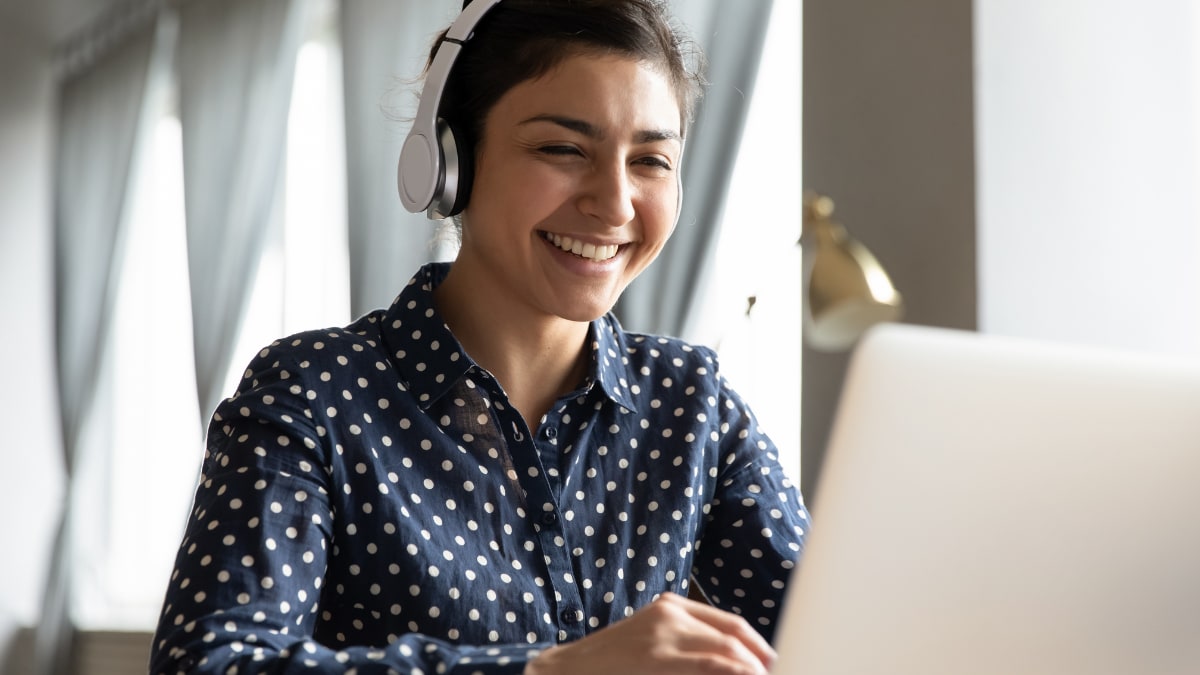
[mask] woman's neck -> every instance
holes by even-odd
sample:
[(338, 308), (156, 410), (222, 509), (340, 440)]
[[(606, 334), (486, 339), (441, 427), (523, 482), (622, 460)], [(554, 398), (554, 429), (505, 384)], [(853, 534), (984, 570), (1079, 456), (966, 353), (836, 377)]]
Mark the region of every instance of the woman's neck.
[(485, 284), (473, 284), (466, 274), (456, 274), (453, 264), (447, 276), (434, 291), (435, 306), (451, 331), (474, 361), (487, 370), (498, 380), (508, 396), (510, 404), (517, 409), (531, 429), (535, 429), (541, 418), (558, 398), (576, 389), (583, 383), (587, 370), (587, 348), (588, 324), (539, 313), (527, 305), (502, 301), (491, 296)]

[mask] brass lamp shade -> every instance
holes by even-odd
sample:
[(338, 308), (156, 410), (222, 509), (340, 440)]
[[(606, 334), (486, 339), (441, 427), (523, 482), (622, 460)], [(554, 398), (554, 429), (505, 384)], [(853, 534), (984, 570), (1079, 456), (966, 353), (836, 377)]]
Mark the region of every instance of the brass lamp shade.
[(869, 327), (875, 324), (899, 319), (903, 312), (903, 301), (886, 272), (873, 255), (840, 225), (832, 220), (833, 202), (829, 197), (809, 193), (805, 197), (802, 239), (805, 292), (804, 331), (805, 339), (815, 350), (838, 351), (849, 349)]

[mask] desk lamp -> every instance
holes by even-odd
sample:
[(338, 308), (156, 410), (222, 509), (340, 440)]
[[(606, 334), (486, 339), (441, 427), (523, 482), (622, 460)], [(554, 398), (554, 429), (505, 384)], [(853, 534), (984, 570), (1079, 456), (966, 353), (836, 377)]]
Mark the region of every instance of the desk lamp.
[(903, 312), (903, 301), (883, 268), (866, 247), (850, 236), (844, 227), (832, 219), (834, 203), (827, 195), (805, 193), (802, 236), (804, 287), (804, 334), (807, 341), (814, 349), (833, 352), (849, 349), (868, 328), (876, 323), (898, 320)]

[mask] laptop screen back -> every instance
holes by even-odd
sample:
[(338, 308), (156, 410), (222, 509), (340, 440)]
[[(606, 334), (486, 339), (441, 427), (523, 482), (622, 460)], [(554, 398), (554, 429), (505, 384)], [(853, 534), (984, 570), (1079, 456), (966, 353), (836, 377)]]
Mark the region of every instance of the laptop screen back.
[(776, 643), (780, 656), (773, 674), (889, 673), (893, 675), (1051, 673), (1058, 675), (1200, 673), (1200, 367), (1198, 363), (906, 325), (886, 325), (867, 334), (852, 358), (812, 509), (814, 530), (790, 589)]

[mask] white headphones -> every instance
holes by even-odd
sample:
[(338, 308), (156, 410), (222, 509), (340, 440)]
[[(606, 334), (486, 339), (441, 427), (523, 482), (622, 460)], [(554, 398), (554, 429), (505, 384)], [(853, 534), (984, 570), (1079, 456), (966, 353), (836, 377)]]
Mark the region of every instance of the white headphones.
[(466, 206), (471, 180), (472, 150), (439, 114), (441, 98), (453, 65), (465, 42), (473, 36), (475, 28), (484, 15), (501, 0), (469, 0), (438, 46), (428, 70), (415, 119), (400, 153), (398, 171), (398, 189), (403, 204), (409, 212), (425, 211), (430, 219), (442, 219), (458, 214)]

